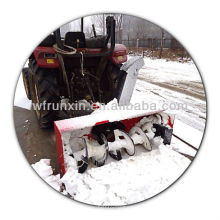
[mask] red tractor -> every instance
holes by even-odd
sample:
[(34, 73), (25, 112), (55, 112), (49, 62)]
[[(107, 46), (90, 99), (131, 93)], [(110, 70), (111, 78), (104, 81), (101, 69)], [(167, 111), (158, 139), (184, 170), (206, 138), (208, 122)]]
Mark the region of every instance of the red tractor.
[[(46, 37), (35, 49), (29, 58), (29, 64), (28, 68), (23, 68), (23, 76), (24, 84), (27, 96), (35, 106), (35, 111), (41, 127), (48, 127), (52, 125), (55, 120), (77, 116), (76, 110), (71, 112), (65, 111), (57, 111), (52, 108), (53, 104), (58, 104), (64, 99), (71, 103), (75, 103), (81, 100), (85, 100), (90, 103), (100, 102), (101, 103), (107, 103), (112, 99), (117, 98), (120, 104), (124, 104), (129, 103), (136, 79), (137, 72), (143, 64), (142, 58), (133, 58), (130, 62), (126, 63), (127, 59), (127, 51), (124, 45), (115, 43), (115, 21), (113, 16), (106, 17), (106, 29), (107, 34), (104, 36), (97, 36), (94, 27), (93, 29), (94, 37), (86, 39), (83, 30), (83, 17), (81, 20), (81, 32), (67, 32), (64, 38), (61, 38), (60, 29), (58, 29), (53, 33)], [(124, 85), (130, 68), (133, 72), (129, 75), (133, 75), (127, 83), (127, 89)], [(46, 103), (48, 108), (42, 108), (41, 103)], [(136, 69), (132, 69), (135, 63), (139, 63), (139, 68), (137, 64)]]

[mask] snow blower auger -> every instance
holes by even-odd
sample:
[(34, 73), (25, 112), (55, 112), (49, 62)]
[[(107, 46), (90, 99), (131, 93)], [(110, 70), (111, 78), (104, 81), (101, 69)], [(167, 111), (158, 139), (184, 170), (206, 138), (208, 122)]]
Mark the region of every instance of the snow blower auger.
[(78, 173), (84, 173), (90, 163), (98, 167), (104, 165), (107, 159), (108, 155), (117, 160), (121, 160), (124, 152), (131, 156), (135, 155), (135, 146), (141, 145), (148, 151), (152, 151), (152, 145), (156, 139), (156, 137), (161, 137), (163, 144), (170, 144), (173, 130), (174, 117), (161, 111), (136, 114), (131, 111), (124, 110), (122, 111), (117, 111), (117, 117), (112, 111), (106, 111), (84, 116), (58, 121), (55, 122), (55, 130), (58, 161), (63, 175), (68, 167), (68, 162), (72, 156), (77, 161)]

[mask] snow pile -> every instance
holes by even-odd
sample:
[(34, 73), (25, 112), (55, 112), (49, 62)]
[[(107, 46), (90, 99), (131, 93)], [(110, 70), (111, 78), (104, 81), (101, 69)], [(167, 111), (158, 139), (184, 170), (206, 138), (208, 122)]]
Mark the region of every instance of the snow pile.
[(130, 157), (124, 155), (122, 161), (116, 161), (110, 158), (108, 160), (106, 165), (101, 167), (95, 167), (90, 164), (86, 172), (82, 174), (78, 173), (76, 162), (71, 156), (65, 155), (68, 169), (64, 176), (60, 180), (60, 174), (56, 175), (53, 175), (53, 171), (50, 165), (50, 159), (42, 159), (38, 162), (31, 165), (39, 175), (43, 179), (52, 187), (58, 191), (62, 191), (62, 183), (64, 184), (66, 189), (62, 193), (69, 196), (73, 199), (84, 203), (103, 206), (117, 206), (131, 204), (139, 202), (148, 199), (164, 190), (176, 180), (185, 170), (190, 165), (190, 160), (178, 153), (162, 145), (148, 153), (142, 148), (137, 148), (137, 155)]
[(150, 152), (142, 152), (139, 156), (134, 156), (118, 161), (111, 162), (101, 167), (88, 169), (84, 174), (78, 174), (75, 164), (69, 167), (66, 173), (61, 180), (64, 184), (67, 192), (71, 195), (73, 199), (82, 202), (95, 205), (108, 206), (116, 206), (136, 203), (147, 199), (159, 193), (165, 189), (177, 179), (184, 171), (190, 163), (190, 160), (176, 152), (167, 148), (163, 144), (160, 147)]
[(50, 165), (50, 159), (41, 159), (40, 161), (34, 164), (32, 164), (33, 169), (38, 173), (40, 177), (46, 181), (49, 185), (58, 191), (62, 190), (61, 189), (62, 182), (60, 180), (60, 174), (54, 175), (53, 176), (53, 171), (51, 166)]

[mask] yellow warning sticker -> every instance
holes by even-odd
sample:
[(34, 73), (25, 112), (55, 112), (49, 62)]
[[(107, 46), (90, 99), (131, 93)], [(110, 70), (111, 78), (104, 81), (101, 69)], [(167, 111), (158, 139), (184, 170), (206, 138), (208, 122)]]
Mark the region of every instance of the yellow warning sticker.
[(55, 63), (54, 59), (47, 59), (47, 63), (50, 64), (54, 64)]
[(123, 60), (123, 56), (118, 56), (118, 60), (120, 61)]

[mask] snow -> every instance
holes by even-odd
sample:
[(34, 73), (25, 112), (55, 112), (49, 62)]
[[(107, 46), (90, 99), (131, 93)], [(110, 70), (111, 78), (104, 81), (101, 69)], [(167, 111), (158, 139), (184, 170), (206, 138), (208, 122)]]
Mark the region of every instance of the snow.
[(168, 61), (164, 59), (152, 59), (148, 57), (144, 59), (145, 65), (139, 73), (140, 75), (145, 74), (147, 73), (149, 78), (155, 81), (159, 81), (162, 82), (167, 81), (167, 82), (183, 80), (184, 81), (201, 81), (201, 78), (197, 68), (193, 61), (181, 63), (176, 61)]
[[(64, 159), (66, 168), (66, 172), (61, 180), (65, 186), (66, 191), (70, 195), (72, 199), (82, 202), (95, 205), (104, 206), (115, 206), (131, 204), (145, 200), (161, 192), (174, 182), (185, 170), (189, 165), (191, 161), (184, 156), (178, 153), (179, 152), (195, 157), (196, 151), (173, 137), (171, 145), (163, 145), (161, 137), (157, 137), (151, 140), (152, 151), (147, 151), (142, 145), (135, 146), (135, 155), (131, 157), (123, 152), (121, 161), (116, 161), (109, 157), (104, 166), (97, 168), (90, 162), (88, 167), (85, 173), (79, 175), (77, 167), (76, 160), (71, 156), (72, 152), (72, 148), (70, 144), (70, 140), (73, 134), (64, 131), (62, 139), (64, 143)], [(99, 109), (91, 115), (86, 117), (92, 117), (99, 118), (106, 111)], [(74, 152), (77, 144), (74, 140)], [(107, 105), (110, 106), (114, 103), (114, 100)], [(76, 132), (78, 136), (83, 136), (77, 132), (78, 130)], [(106, 112), (111, 115), (111, 111)]]
[(176, 152), (161, 145), (160, 147), (155, 149), (150, 152), (141, 152), (137, 155), (123, 159), (120, 161), (109, 162), (104, 166), (98, 168), (94, 167), (89, 168), (84, 174), (78, 174), (76, 166), (71, 165), (61, 180), (64, 184), (67, 192), (71, 195), (74, 200), (90, 204), (104, 206), (115, 206), (131, 204), (139, 202), (148, 199), (164, 190), (180, 176), (190, 164), (190, 160)]
[(57, 121), (55, 123), (61, 132), (66, 131), (70, 131), (70, 133), (73, 129), (75, 134), (77, 129), (81, 135), (88, 134), (88, 129), (87, 131), (83, 128), (88, 128), (93, 126), (97, 123), (108, 120), (110, 122), (119, 121), (125, 119), (137, 117), (146, 116), (150, 114), (158, 113), (158, 109), (153, 110), (147, 109), (135, 109), (129, 108), (133, 106), (119, 106), (116, 98), (115, 98), (106, 105), (98, 105), (101, 107), (97, 109), (91, 114), (78, 117)]
[(179, 120), (175, 120), (174, 127), (174, 134), (175, 134), (183, 140), (189, 143), (195, 147), (195, 148), (199, 149), (201, 142), (201, 140), (203, 136), (203, 132), (200, 131), (193, 128), (188, 125), (185, 124)]
[[(75, 200), (89, 204), (103, 206), (118, 206), (136, 203), (151, 198), (164, 190), (177, 180), (190, 164), (190, 160), (178, 153), (172, 150), (171, 147), (165, 146), (162, 144), (158, 147), (154, 146), (152, 151), (148, 152), (141, 146), (136, 146), (136, 155), (131, 157), (123, 153), (123, 159), (120, 161), (116, 161), (109, 157), (105, 166), (97, 168), (90, 164), (85, 173), (81, 174), (78, 173), (76, 162), (71, 156), (65, 155), (68, 169), (64, 176), (60, 180), (60, 175), (53, 175), (53, 170), (48, 159), (42, 159), (38, 162), (32, 165), (32, 166), (42, 179), (43, 179), (52, 187), (63, 194)], [(62, 191), (62, 183), (63, 183), (66, 189)]]
[(197, 152), (196, 150), (187, 145), (186, 144), (175, 137), (173, 136), (172, 138), (171, 145), (167, 145), (165, 146), (171, 149), (180, 153), (194, 157), (195, 157), (195, 156)]
[(60, 180), (60, 174), (54, 175), (53, 174), (53, 170), (51, 166), (50, 165), (50, 159), (41, 159), (40, 161), (34, 164), (32, 164), (33, 169), (38, 173), (40, 177), (46, 181), (49, 185), (58, 191), (62, 190), (61, 189), (61, 186), (62, 184)]
[(31, 102), (32, 104), (31, 100), (28, 99), (25, 92), (22, 76), (22, 74), (20, 74), (17, 84), (15, 92), (14, 101), (14, 106), (16, 106), (24, 108), (30, 110), (31, 108)]

